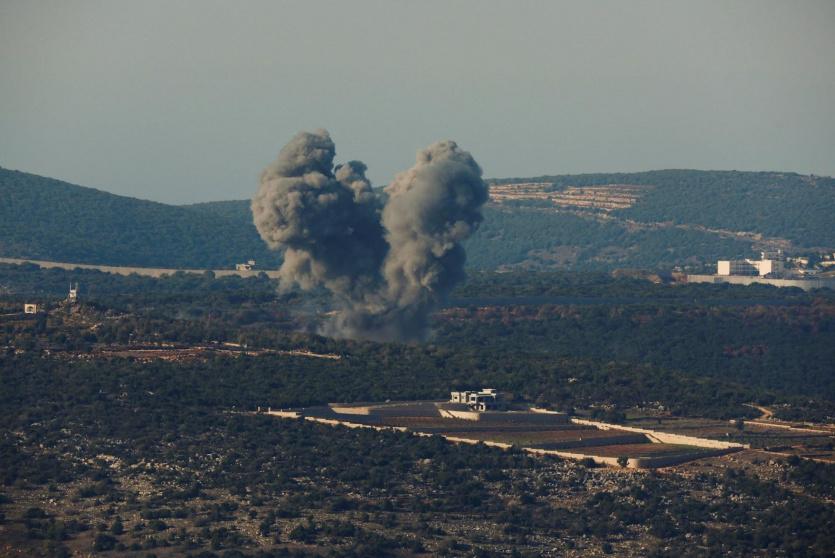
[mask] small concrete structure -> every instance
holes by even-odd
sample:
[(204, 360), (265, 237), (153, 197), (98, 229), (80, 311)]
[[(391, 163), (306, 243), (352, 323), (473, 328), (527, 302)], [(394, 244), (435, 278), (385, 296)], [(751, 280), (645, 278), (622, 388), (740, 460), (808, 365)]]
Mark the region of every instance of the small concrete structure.
[(77, 282), (73, 285), (71, 282), (68, 295), (67, 300), (70, 304), (78, 303), (78, 291), (79, 287)]
[(42, 307), (40, 305), (32, 303), (25, 303), (24, 306), (24, 314), (36, 314), (42, 311)]
[(236, 271), (252, 271), (256, 264), (256, 260), (249, 260), (245, 263), (239, 263), (235, 265)]

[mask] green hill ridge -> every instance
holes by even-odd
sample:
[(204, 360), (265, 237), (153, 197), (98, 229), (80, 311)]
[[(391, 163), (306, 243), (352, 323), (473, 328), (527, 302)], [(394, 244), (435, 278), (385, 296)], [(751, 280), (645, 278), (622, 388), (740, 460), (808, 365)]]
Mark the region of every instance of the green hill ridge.
[[(485, 219), (478, 233), (466, 245), (471, 269), (611, 269), (621, 267), (667, 269), (677, 266), (708, 269), (716, 258), (750, 256), (757, 248), (779, 247), (798, 252), (835, 249), (835, 182), (832, 178), (769, 172), (665, 170), (636, 173), (565, 175), (490, 180), (511, 192), (521, 183), (536, 183), (546, 196), (591, 195), (610, 186), (637, 192), (623, 207), (607, 208), (558, 205), (549, 199), (495, 199), (485, 208)], [(0, 256), (112, 265), (189, 268), (229, 268), (242, 261), (255, 258), (263, 269), (279, 265), (280, 255), (268, 250), (253, 227), (247, 199), (176, 206), (126, 197), (18, 171), (0, 168)]]
[(254, 227), (236, 218), (204, 213), (195, 208), (175, 206), (116, 195), (22, 172), (0, 169), (0, 255), (81, 263), (157, 267), (225, 268), (251, 258), (275, 265), (281, 260), (274, 252), (269, 251), (259, 237)]

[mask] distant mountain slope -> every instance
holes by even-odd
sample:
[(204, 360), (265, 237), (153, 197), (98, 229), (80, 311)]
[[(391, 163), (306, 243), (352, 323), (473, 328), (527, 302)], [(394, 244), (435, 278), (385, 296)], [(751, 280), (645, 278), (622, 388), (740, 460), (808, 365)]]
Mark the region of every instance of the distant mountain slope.
[(469, 244), (470, 263), (476, 267), (489, 268), (499, 265), (532, 268), (605, 268), (630, 266), (668, 268), (674, 265), (711, 266), (715, 259), (751, 256), (755, 250), (780, 248), (792, 252), (815, 248), (833, 250), (835, 246), (835, 179), (786, 173), (721, 171), (664, 170), (636, 173), (561, 175), (491, 180), (493, 208), (478, 235)]
[(278, 262), (278, 256), (266, 248), (252, 225), (247, 226), (241, 220), (191, 209), (120, 196), (22, 172), (0, 169), (0, 255), (75, 262), (124, 265), (172, 267), (229, 267), (240, 261), (255, 259), (265, 264)]
[[(252, 218), (250, 208), (250, 200), (231, 200), (229, 201), (206, 202), (180, 206), (180, 207), (200, 213), (207, 216), (219, 217), (239, 224), (245, 221), (250, 222)], [(253, 232), (257, 233), (253, 227)]]
[(623, 173), (543, 176), (535, 178), (496, 180), (492, 182), (507, 184), (530, 182), (552, 184), (552, 190), (612, 185), (639, 186), (634, 202), (624, 207), (612, 209), (612, 216), (648, 223), (669, 221), (676, 224), (692, 224), (712, 228), (759, 233), (765, 236), (785, 238), (802, 247), (835, 247), (835, 179), (790, 173), (722, 171), (661, 170), (636, 173)]
[(714, 172), (694, 173), (690, 171), (661, 171), (646, 174), (640, 178), (656, 184), (638, 203), (617, 213), (624, 217), (641, 221), (672, 221), (676, 223), (700, 224), (707, 227), (756, 232), (769, 237), (783, 237), (802, 247), (835, 246), (835, 180), (827, 177), (814, 177), (788, 173)]
[(627, 267), (668, 270), (677, 265), (689, 265), (699, 268), (721, 257), (752, 255), (753, 242), (703, 232), (676, 228), (642, 228), (626, 225), (614, 220), (602, 220), (569, 212), (550, 209), (490, 205), (485, 210), (485, 219), (476, 235), (466, 243), (469, 267), (488, 270), (517, 268), (537, 270), (562, 269), (605, 270)]
[[(712, 265), (716, 258), (751, 256), (756, 249), (777, 247), (802, 251), (812, 247), (835, 249), (835, 179), (782, 173), (670, 170), (633, 173), (566, 175), (491, 180), (492, 193), (481, 228), (467, 243), (469, 267), (480, 269), (513, 268), (544, 269), (609, 269), (620, 267), (668, 269), (678, 264), (698, 268)], [(277, 267), (281, 256), (267, 249), (252, 224), (248, 199), (175, 206), (123, 197), (25, 173), (0, 169), (0, 256), (121, 265), (161, 267), (224, 268), (251, 257), (265, 267)]]

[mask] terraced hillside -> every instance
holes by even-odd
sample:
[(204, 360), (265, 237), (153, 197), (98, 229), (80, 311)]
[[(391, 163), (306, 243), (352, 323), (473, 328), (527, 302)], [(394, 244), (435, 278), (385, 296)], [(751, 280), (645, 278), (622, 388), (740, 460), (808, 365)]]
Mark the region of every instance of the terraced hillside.
[(630, 208), (642, 196), (649, 187), (641, 185), (623, 184), (609, 184), (579, 187), (571, 186), (559, 189), (555, 188), (553, 183), (547, 182), (535, 182), (531, 183), (509, 183), (492, 185), (490, 193), (490, 201), (499, 204), (516, 201), (536, 200), (549, 202), (558, 208), (599, 210), (609, 212), (614, 210)]

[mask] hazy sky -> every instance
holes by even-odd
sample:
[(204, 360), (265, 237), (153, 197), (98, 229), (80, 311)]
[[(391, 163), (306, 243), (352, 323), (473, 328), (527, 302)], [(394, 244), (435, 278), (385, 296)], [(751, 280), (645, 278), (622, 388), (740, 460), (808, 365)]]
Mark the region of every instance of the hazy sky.
[(779, 170), (835, 175), (835, 1), (661, 2), (595, 1), (298, 1), (0, 1), (0, 165), (133, 196), (174, 203), (250, 197), (256, 190), (258, 173), (297, 130), (323, 127), (331, 130), (341, 160), (360, 159), (370, 166), (369, 176), (379, 186), (413, 163), (416, 150), (437, 139), (452, 138), (473, 154), (490, 177), (668, 168)]

